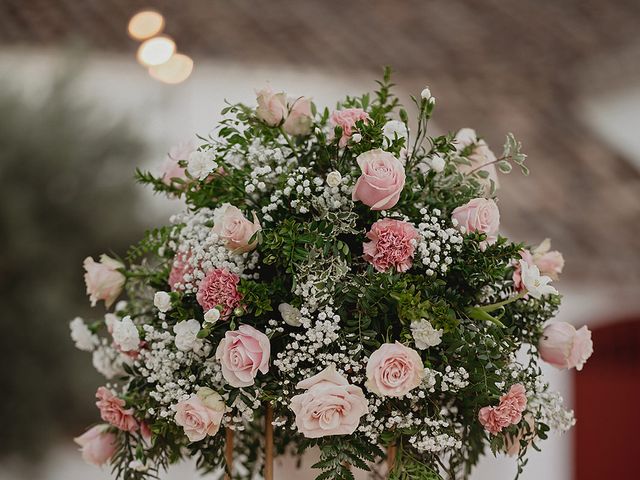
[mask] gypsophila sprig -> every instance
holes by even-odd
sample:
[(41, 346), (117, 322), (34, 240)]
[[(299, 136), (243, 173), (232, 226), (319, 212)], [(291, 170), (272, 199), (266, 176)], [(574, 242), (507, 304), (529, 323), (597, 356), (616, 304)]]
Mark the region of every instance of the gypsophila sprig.
[(562, 322), (552, 322), (561, 298), (552, 284), (561, 274), (565, 261), (546, 239), (538, 247), (511, 242), (500, 234), (499, 176), (517, 166), (527, 175), (521, 144), (510, 133), (499, 158), (473, 129), (464, 128), (453, 134), (430, 137), (429, 122), (436, 112), (436, 100), (428, 87), (412, 97), (419, 116), (413, 124), (395, 94), (388, 69), (374, 93), (344, 99), (335, 110), (317, 108), (308, 97), (290, 95), (268, 87), (257, 91), (256, 106), (233, 104), (223, 110), (224, 118), (210, 136), (172, 148), (159, 174), (137, 170), (136, 180), (185, 203), (185, 209), (130, 248), (124, 260), (105, 255), (85, 259), (85, 281), (92, 305), (103, 301), (108, 313), (88, 322), (76, 317), (69, 325), (77, 348), (91, 353), (94, 366), (108, 381), (95, 392), (102, 422), (76, 439), (88, 463), (110, 463), (115, 477), (127, 480), (149, 479), (184, 457), (192, 457), (201, 472), (233, 467), (225, 453), (233, 432), (234, 478), (255, 478), (269, 459), (261, 453), (272, 429), (276, 452), (302, 452), (319, 447), (318, 480), (353, 479), (352, 468), (368, 470), (392, 456), (391, 479), (467, 478), (483, 452), (516, 456), (520, 473), (526, 464), (527, 449), (548, 437), (549, 430), (566, 431), (575, 421), (541, 375), (540, 359), (560, 368), (581, 368), (592, 352), (591, 332)]

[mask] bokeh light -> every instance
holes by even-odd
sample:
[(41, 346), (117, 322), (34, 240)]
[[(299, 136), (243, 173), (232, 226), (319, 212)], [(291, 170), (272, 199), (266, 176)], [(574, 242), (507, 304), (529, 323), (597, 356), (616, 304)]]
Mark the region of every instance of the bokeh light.
[(177, 84), (186, 80), (192, 74), (194, 61), (187, 55), (176, 53), (166, 62), (160, 65), (149, 67), (149, 74), (155, 79), (168, 84)]
[(144, 40), (152, 37), (158, 34), (163, 30), (165, 23), (164, 17), (159, 12), (151, 10), (147, 10), (136, 13), (130, 20), (128, 26), (128, 32), (131, 37), (137, 40)]
[(157, 36), (143, 42), (138, 49), (137, 56), (138, 62), (147, 67), (160, 65), (170, 60), (176, 49), (175, 42), (170, 38), (166, 36)]

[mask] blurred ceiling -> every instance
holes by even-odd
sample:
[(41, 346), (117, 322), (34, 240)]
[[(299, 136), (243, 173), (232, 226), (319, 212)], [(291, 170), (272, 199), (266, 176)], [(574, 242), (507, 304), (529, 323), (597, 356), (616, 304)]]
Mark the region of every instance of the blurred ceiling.
[(134, 53), (137, 45), (125, 35), (128, 20), (137, 10), (152, 7), (167, 17), (166, 32), (177, 40), (182, 50), (198, 59), (203, 57), (247, 63), (284, 64), (338, 72), (342, 74), (370, 72), (378, 76), (381, 65), (392, 65), (403, 90), (417, 92), (427, 83), (438, 99), (437, 124), (449, 130), (472, 125), (499, 151), (506, 131), (513, 131), (524, 143), (532, 173), (530, 181), (514, 173), (502, 182), (501, 208), (504, 226), (518, 239), (536, 243), (549, 236), (567, 258), (567, 279), (640, 286), (640, 172), (611, 145), (604, 143), (584, 121), (580, 105), (586, 100), (626, 87), (640, 88), (640, 0), (573, 0), (551, 1), (529, 0), (465, 0), (461, 1), (389, 0), (192, 0), (188, 1), (96, 0), (0, 0), (0, 45), (54, 46), (77, 38), (100, 50)]

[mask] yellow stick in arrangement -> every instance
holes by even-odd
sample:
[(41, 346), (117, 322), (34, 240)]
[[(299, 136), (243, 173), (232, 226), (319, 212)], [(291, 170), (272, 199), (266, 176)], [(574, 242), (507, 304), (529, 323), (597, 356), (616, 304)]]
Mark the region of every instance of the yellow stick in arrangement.
[(225, 433), (225, 459), (228, 470), (225, 473), (224, 480), (232, 480), (233, 465), (234, 431), (229, 428), (226, 428)]
[(264, 480), (274, 480), (274, 455), (273, 432), (273, 407), (267, 403), (265, 413), (265, 453), (264, 476)]

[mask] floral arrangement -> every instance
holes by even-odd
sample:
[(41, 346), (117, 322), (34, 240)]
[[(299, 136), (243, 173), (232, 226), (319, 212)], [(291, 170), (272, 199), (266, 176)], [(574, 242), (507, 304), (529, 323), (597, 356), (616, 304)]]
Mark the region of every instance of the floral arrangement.
[(509, 241), (500, 234), (499, 177), (516, 167), (528, 174), (520, 144), (510, 133), (499, 157), (469, 128), (452, 135), (428, 136), (428, 125), (437, 103), (427, 87), (414, 99), (417, 120), (410, 131), (407, 112), (393, 93), (388, 70), (375, 93), (344, 99), (334, 111), (318, 110), (308, 97), (293, 98), (266, 88), (257, 92), (257, 107), (230, 104), (213, 136), (172, 148), (159, 176), (138, 170), (138, 180), (169, 196), (183, 198), (187, 207), (166, 226), (152, 230), (120, 260), (102, 254), (100, 261), (85, 259), (85, 279), (92, 306), (101, 300), (109, 312), (89, 325), (77, 317), (70, 324), (76, 347), (93, 353), (93, 364), (110, 382), (96, 390), (97, 405), (103, 422), (76, 439), (86, 460), (99, 466), (109, 461), (116, 476), (127, 480), (152, 478), (180, 458), (192, 457), (203, 472), (224, 469), (228, 478), (272, 478), (273, 453), (297, 455), (312, 447), (319, 449), (318, 479), (352, 479), (352, 468), (381, 472), (393, 479), (466, 478), (484, 452), (517, 456), (519, 474), (526, 463), (526, 453), (553, 430), (564, 431), (574, 425), (573, 415), (543, 379), (539, 359), (559, 368), (581, 368), (592, 352), (591, 332), (552, 320), (561, 300), (551, 283), (563, 271), (563, 257), (545, 241), (537, 248)]

